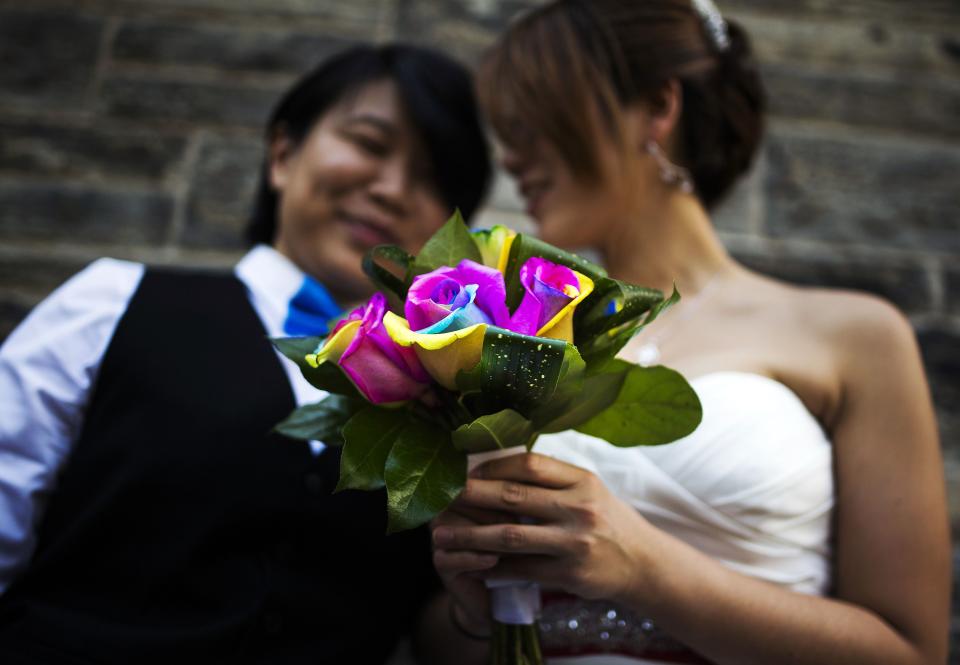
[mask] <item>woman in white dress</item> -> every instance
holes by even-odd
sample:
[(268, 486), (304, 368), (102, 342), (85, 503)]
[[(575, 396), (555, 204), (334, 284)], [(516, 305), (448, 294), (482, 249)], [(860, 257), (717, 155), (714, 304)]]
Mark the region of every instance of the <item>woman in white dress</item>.
[(895, 308), (873, 296), (837, 290), (794, 287), (751, 272), (729, 257), (711, 225), (709, 211), (749, 167), (763, 128), (763, 93), (745, 34), (708, 3), (688, 0), (561, 0), (537, 9), (514, 24), (481, 65), (480, 96), (504, 146), (503, 163), (514, 176), (545, 241), (571, 248), (593, 247), (616, 278), (669, 290), (676, 282), (684, 300), (630, 342), (621, 355), (628, 360), (674, 367), (689, 377), (704, 406), (704, 423), (690, 438), (655, 449), (618, 449), (574, 432), (543, 438), (537, 449), (575, 464), (536, 454), (491, 461), (473, 474), (462, 497), (434, 523), (434, 562), (450, 594), (436, 604), (432, 651), (438, 662), (483, 662), (491, 623), (483, 578), (530, 579), (547, 589), (541, 632), (546, 650), (572, 662), (852, 663), (944, 663), (946, 655), (951, 572), (941, 455), (929, 393), (911, 326)]

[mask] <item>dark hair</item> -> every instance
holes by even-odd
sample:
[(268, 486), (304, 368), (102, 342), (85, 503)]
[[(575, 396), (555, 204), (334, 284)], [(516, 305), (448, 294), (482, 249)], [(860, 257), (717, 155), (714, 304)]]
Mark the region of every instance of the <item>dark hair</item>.
[(479, 73), (479, 97), (495, 129), (509, 143), (516, 123), (535, 128), (555, 147), (577, 175), (591, 180), (600, 177), (593, 132), (608, 131), (615, 140), (620, 138), (620, 108), (632, 102), (645, 102), (656, 108), (670, 79), (679, 81), (683, 95), (677, 161), (691, 171), (698, 197), (710, 208), (727, 193), (736, 179), (749, 169), (763, 135), (765, 99), (762, 83), (751, 59), (751, 49), (745, 32), (733, 22), (728, 22), (731, 45), (721, 53), (714, 45), (690, 0), (558, 0), (525, 15), (511, 27), (484, 59)]
[[(451, 211), (457, 207), (468, 220), (485, 197), (491, 175), (491, 166), (488, 148), (479, 117), (470, 73), (461, 65), (438, 52), (408, 45), (392, 44), (381, 46), (363, 45), (353, 47), (327, 60), (295, 84), (280, 100), (267, 123), (267, 143), (281, 130), (295, 144), (300, 144), (323, 115), (348, 95), (375, 81), (390, 80), (395, 84), (403, 107), (426, 148), (440, 195)], [(246, 240), (252, 244), (273, 242), (277, 228), (277, 195), (269, 183), (267, 165), (262, 172), (251, 218), (246, 230)]]

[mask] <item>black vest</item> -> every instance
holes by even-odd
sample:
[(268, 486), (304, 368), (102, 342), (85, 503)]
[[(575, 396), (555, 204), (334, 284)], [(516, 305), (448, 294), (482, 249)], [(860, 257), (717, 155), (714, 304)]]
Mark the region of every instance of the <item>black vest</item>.
[(384, 537), (386, 504), (384, 494), (347, 491), (333, 495), (340, 460), (337, 448), (314, 457), (306, 445), (269, 432), (295, 406), (289, 383), (241, 284), (231, 276), (148, 270), (121, 321), (105, 356), (81, 434), (47, 505), (32, 563), (0, 599), (0, 663), (114, 663), (118, 665), (216, 663), (382, 663), (435, 584), (425, 530)]

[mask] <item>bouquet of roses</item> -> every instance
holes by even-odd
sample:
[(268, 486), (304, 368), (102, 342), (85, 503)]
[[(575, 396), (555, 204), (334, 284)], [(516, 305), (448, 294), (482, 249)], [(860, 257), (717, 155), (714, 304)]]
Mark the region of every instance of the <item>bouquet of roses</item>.
[[(469, 455), (522, 446), (529, 451), (540, 434), (575, 429), (620, 446), (664, 444), (687, 435), (700, 423), (700, 400), (680, 374), (663, 367), (640, 367), (614, 357), (630, 338), (680, 297), (611, 279), (601, 267), (533, 238), (501, 227), (470, 233), (457, 212), (427, 243), (416, 257), (395, 246), (376, 246), (364, 259), (364, 269), (381, 291), (337, 323), (327, 338), (275, 338), (274, 345), (299, 366), (307, 381), (331, 394), (319, 403), (300, 407), (276, 428), (290, 437), (343, 445), (338, 489), (387, 490), (388, 531), (410, 529), (428, 521), (452, 503), (465, 485)], [(519, 583), (492, 592), (496, 628), (493, 661), (540, 662), (533, 624), (539, 591)]]

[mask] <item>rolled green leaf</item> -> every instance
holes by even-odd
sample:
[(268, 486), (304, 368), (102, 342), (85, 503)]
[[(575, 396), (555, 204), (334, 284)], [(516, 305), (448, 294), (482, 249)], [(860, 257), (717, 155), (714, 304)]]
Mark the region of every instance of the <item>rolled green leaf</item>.
[(604, 439), (614, 445), (625, 447), (640, 445), (658, 445), (674, 441), (693, 432), (700, 423), (702, 416), (702, 408), (698, 397), (687, 381), (678, 373), (662, 366), (648, 367), (631, 366), (626, 373), (621, 390), (611, 405), (583, 424), (576, 426), (577, 431)]
[[(571, 407), (582, 395), (586, 365), (575, 346), (568, 343), (564, 350), (564, 356), (559, 375), (556, 389), (550, 397), (537, 404), (530, 414), (530, 418), (536, 431), (544, 431), (545, 426), (568, 412)], [(594, 414), (591, 413), (575, 423), (582, 422)]]
[(527, 416), (533, 409), (551, 399), (557, 388), (568, 345), (565, 341), (518, 334), (507, 330), (489, 326), (485, 334), (479, 369), (482, 395), (503, 408), (511, 408)]
[(339, 481), (335, 489), (336, 493), (345, 489), (370, 490), (378, 489), (385, 486), (385, 466), (390, 451), (402, 432), (411, 422), (409, 413), (403, 409), (394, 409), (375, 407), (369, 407), (354, 415), (343, 428), (343, 435), (345, 442), (341, 456)]
[(582, 355), (589, 365), (601, 364), (614, 357), (632, 337), (659, 316), (663, 311), (680, 301), (680, 294), (675, 288), (669, 298), (664, 299), (660, 291), (619, 283), (617, 288), (625, 299), (619, 311), (610, 314), (598, 315), (596, 308), (588, 313), (584, 319), (575, 320), (575, 338)]
[(428, 272), (444, 266), (455, 267), (464, 259), (469, 259), (478, 263), (482, 262), (481, 254), (467, 227), (459, 210), (456, 210), (447, 223), (429, 239), (415, 259), (412, 269), (413, 274), (417, 275)]
[(414, 528), (429, 521), (447, 507), (463, 489), (466, 478), (466, 455), (453, 446), (450, 432), (437, 425), (420, 420), (413, 420), (403, 429), (387, 457), (384, 476), (387, 490), (388, 518), (388, 533)]
[(288, 437), (301, 440), (318, 440), (329, 446), (340, 446), (343, 442), (341, 431), (346, 422), (361, 408), (366, 404), (338, 395), (332, 394), (317, 403), (304, 405), (295, 409), (285, 420), (275, 426), (274, 430)]

